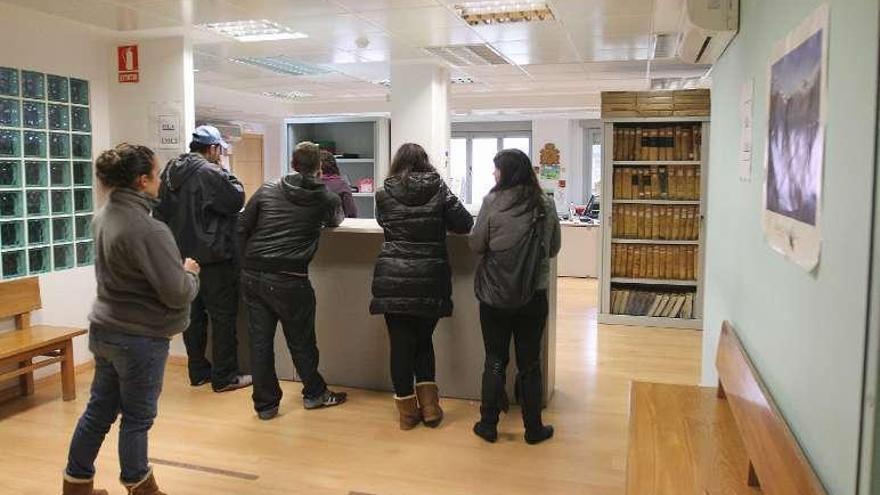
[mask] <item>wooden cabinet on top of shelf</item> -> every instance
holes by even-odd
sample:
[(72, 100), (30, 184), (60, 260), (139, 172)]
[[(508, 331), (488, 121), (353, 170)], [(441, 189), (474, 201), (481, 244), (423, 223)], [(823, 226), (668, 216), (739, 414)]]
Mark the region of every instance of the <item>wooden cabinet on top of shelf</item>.
[(690, 328), (702, 328), (704, 233), (705, 189), (709, 129), (708, 118), (670, 117), (666, 118), (618, 118), (606, 120), (603, 177), (603, 195), (612, 200), (604, 213), (601, 294), (599, 323)]

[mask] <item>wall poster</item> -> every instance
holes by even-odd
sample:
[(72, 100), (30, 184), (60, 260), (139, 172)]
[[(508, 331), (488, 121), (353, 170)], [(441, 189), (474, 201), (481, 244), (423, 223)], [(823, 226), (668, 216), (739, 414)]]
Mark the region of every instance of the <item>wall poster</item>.
[(767, 145), (765, 157), (764, 190), (762, 227), (771, 247), (809, 272), (818, 266), (821, 248), (821, 224), (824, 145), (827, 105), (827, 66), (829, 9), (826, 3), (774, 47), (769, 68), (769, 103)]

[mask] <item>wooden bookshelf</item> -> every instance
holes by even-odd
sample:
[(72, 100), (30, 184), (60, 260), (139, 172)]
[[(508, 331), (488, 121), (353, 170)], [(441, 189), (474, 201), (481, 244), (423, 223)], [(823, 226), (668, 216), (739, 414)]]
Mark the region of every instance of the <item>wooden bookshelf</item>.
[(709, 117), (615, 117), (604, 120), (603, 196), (610, 207), (603, 211), (603, 236), (599, 323), (609, 324), (696, 329), (702, 328), (704, 273), (705, 196), (709, 147)]

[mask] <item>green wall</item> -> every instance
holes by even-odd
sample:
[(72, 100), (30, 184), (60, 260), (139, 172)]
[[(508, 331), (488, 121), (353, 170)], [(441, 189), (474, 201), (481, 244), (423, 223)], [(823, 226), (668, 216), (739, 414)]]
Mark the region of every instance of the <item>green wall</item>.
[[(767, 112), (768, 66), (772, 47), (821, 4), (815, 0), (741, 0), (741, 31), (715, 68), (713, 78), (711, 146), (708, 187), (706, 297), (703, 380), (707, 385), (717, 381), (714, 366), (718, 335), (723, 319), (732, 321), (763, 378), (830, 494), (855, 493), (858, 459), (863, 364), (866, 326), (874, 175), (878, 41), (878, 0), (829, 0), (831, 11), (828, 77), (828, 113), (824, 178), (821, 259), (818, 271), (809, 274), (770, 249), (761, 230), (763, 171)], [(739, 105), (742, 83), (754, 76), (756, 89), (753, 164), (751, 182), (739, 180), (738, 152), (740, 128)]]

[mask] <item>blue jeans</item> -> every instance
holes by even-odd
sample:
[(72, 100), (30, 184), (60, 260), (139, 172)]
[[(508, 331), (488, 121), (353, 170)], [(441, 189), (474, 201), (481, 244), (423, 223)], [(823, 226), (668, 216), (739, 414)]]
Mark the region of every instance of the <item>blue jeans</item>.
[(69, 476), (80, 479), (92, 479), (96, 473), (94, 463), (104, 439), (113, 424), (121, 413), (122, 417), (119, 435), (119, 458), (122, 483), (137, 483), (149, 474), (148, 457), (148, 433), (157, 414), (158, 399), (161, 392), (170, 341), (166, 339), (126, 334), (92, 326), (89, 335), (89, 346), (95, 357), (95, 371), (89, 402), (85, 411), (79, 420), (71, 442), (66, 471)]

